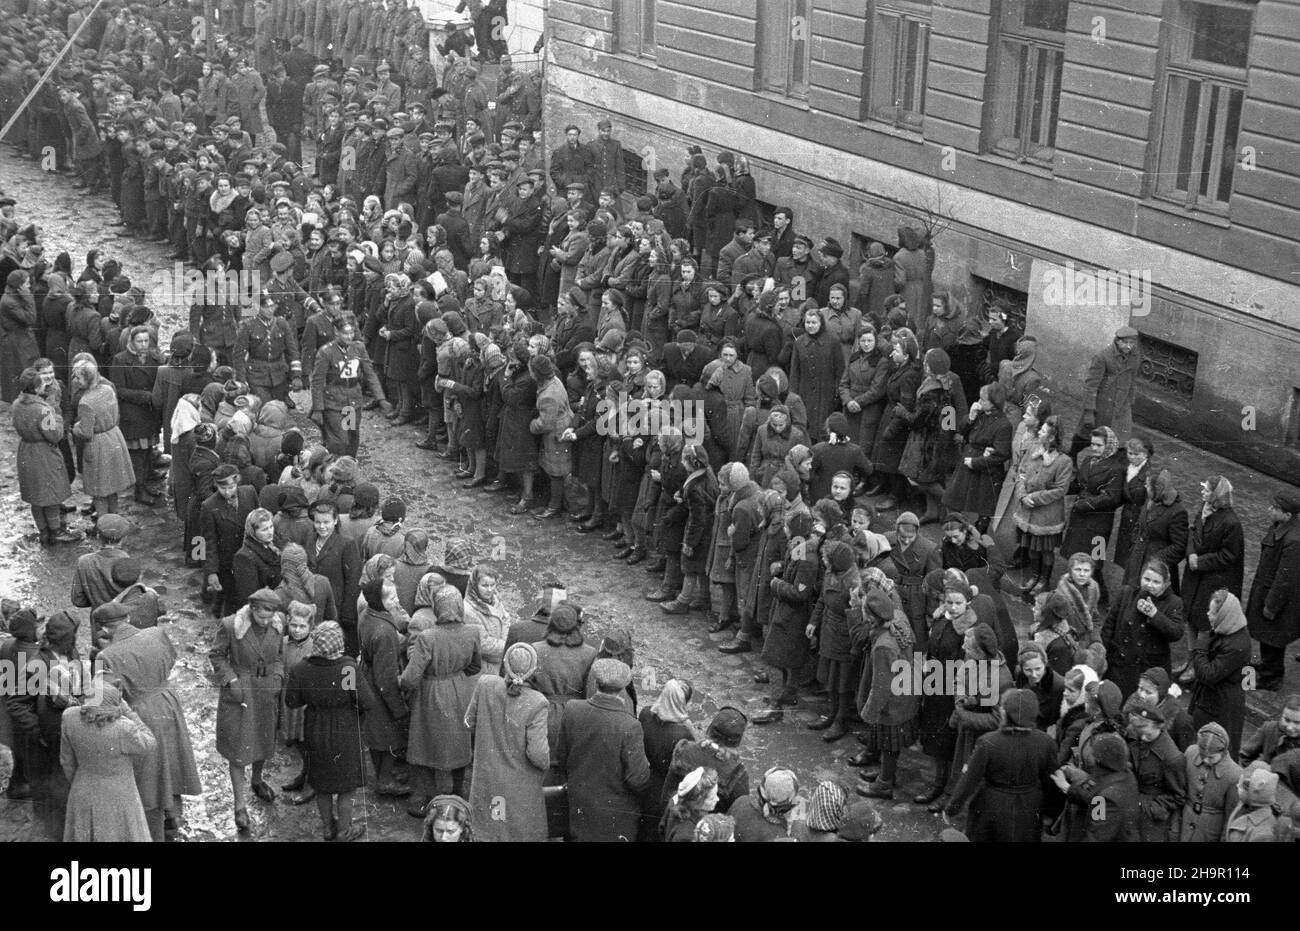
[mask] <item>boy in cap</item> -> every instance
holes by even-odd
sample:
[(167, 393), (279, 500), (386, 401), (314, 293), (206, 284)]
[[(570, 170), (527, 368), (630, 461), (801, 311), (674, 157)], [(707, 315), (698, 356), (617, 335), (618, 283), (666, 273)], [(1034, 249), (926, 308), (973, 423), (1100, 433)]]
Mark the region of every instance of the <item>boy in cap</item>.
[(1140, 698), (1132, 695), (1123, 708), (1128, 718), (1128, 739), (1132, 764), (1138, 781), (1139, 793), (1138, 831), (1141, 841), (1169, 841), (1169, 828), (1182, 808), (1187, 794), (1187, 771), (1184, 757), (1165, 730), (1165, 717), (1159, 709), (1150, 707)]
[(718, 772), (718, 809), (730, 809), (738, 800), (748, 796), (750, 789), (748, 773), (738, 751), (748, 722), (744, 713), (732, 706), (724, 706), (716, 712), (708, 727), (705, 737), (695, 741), (681, 740), (674, 749), (660, 802), (666, 805), (681, 778), (687, 773), (700, 766), (712, 768)]
[(233, 563), (235, 553), (242, 547), (247, 516), (257, 507), (257, 493), (253, 486), (240, 484), (239, 470), (231, 463), (223, 463), (211, 472), (215, 490), (200, 506), (200, 531), (202, 538), (202, 559), (205, 578), (205, 592), (211, 595), (215, 616), (225, 617), (244, 605), (237, 603)]
[(124, 588), (113, 581), (113, 566), (118, 560), (127, 559), (130, 555), (119, 545), (131, 528), (126, 518), (116, 514), (104, 514), (99, 517), (96, 527), (102, 546), (95, 552), (82, 555), (78, 559), (71, 584), (70, 599), (74, 606), (93, 609), (112, 600)]

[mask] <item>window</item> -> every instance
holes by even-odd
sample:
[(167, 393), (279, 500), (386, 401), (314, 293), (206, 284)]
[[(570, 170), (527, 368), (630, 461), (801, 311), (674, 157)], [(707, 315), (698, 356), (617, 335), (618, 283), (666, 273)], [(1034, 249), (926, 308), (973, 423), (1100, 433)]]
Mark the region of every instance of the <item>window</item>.
[(624, 176), (625, 192), (638, 197), (646, 194), (648, 189), (648, 173), (642, 157), (635, 151), (624, 147), (621, 151), (623, 172)]
[(812, 0), (763, 0), (759, 7), (759, 31), (758, 90), (806, 100), (808, 93), (811, 58), (811, 32), (813, 9)]
[(870, 89), (864, 97), (869, 102), (864, 117), (884, 121), (898, 127), (920, 131), (924, 109), (930, 28), (930, 2), (889, 1), (877, 4), (872, 22), (872, 35), (870, 45), (870, 67), (863, 72), (870, 75)]
[(1199, 353), (1143, 333), (1138, 336), (1143, 359), (1137, 375), (1148, 385), (1184, 401), (1191, 401), (1194, 393)]
[(1165, 80), (1165, 99), (1155, 188), (1157, 195), (1189, 207), (1225, 212), (1231, 194), (1241, 112), (1246, 88), (1246, 67), (1253, 9), (1243, 4), (1184, 2), (1178, 4)]
[(617, 51), (621, 53), (651, 59), (655, 58), (657, 18), (656, 0), (616, 0), (614, 10)]
[(979, 299), (982, 319), (987, 319), (988, 311), (995, 302), (1001, 302), (1007, 311), (1008, 323), (1023, 333), (1026, 329), (1028, 293), (1004, 286), (993, 281), (976, 276), (972, 276)]
[(991, 148), (998, 153), (1023, 161), (1049, 163), (1053, 160), (1064, 55), (1068, 0), (1004, 0), (1000, 10), (997, 61), (994, 74), (994, 111)]

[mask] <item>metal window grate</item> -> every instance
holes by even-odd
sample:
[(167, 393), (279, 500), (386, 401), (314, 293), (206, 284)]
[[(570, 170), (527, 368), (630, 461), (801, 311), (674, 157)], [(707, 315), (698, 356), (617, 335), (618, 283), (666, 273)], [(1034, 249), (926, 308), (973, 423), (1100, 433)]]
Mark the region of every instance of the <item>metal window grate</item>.
[(1199, 355), (1193, 351), (1146, 334), (1140, 334), (1140, 344), (1143, 357), (1138, 376), (1152, 387), (1183, 400), (1189, 401), (1193, 398)]
[(648, 181), (646, 168), (640, 155), (631, 149), (623, 148), (622, 153), (625, 188), (626, 192), (638, 197), (646, 194), (648, 190)]
[(1013, 289), (984, 278), (975, 277), (975, 283), (978, 290), (982, 315), (986, 316), (991, 304), (1000, 300), (1008, 309), (1008, 322), (1023, 333), (1026, 329), (1028, 293)]

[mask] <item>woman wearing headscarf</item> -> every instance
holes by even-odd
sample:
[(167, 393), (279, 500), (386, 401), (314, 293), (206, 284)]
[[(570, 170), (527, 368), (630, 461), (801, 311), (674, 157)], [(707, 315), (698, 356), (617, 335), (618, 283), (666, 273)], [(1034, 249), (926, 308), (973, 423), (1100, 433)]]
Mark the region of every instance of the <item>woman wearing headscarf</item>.
[(653, 564), (650, 568), (663, 572), (659, 587), (644, 596), (648, 601), (667, 602), (676, 598), (682, 586), (681, 549), (686, 513), (678, 498), (686, 478), (691, 472), (682, 460), (684, 439), (678, 428), (665, 428), (658, 437), (660, 455), (657, 467), (659, 492), (652, 523), (656, 529), (655, 545), (663, 558), (663, 565)]
[[(273, 514), (262, 508), (256, 508), (249, 513), (244, 523), (244, 534), (241, 547), (234, 555), (232, 565), (234, 584), (231, 603), (236, 608), (245, 605), (252, 594), (260, 589), (275, 589), (281, 582), (281, 553), (274, 543), (274, 531)], [(311, 603), (312, 599), (303, 597), (304, 602)]]
[(1163, 469), (1155, 476), (1148, 470), (1146, 478), (1149, 486), (1143, 506), (1137, 516), (1126, 562), (1123, 585), (1136, 585), (1147, 562), (1151, 559), (1159, 559), (1169, 570), (1171, 592), (1181, 596), (1180, 565), (1185, 556), (1189, 530), (1189, 521), (1186, 508), (1168, 470)]
[(4, 294), (0, 299), (0, 402), (13, 402), (19, 393), (19, 377), (40, 355), (34, 332), (39, 320), (27, 270), (17, 269), (9, 272), (5, 280)]
[(650, 779), (645, 792), (641, 830), (637, 838), (639, 842), (655, 842), (662, 839), (659, 831), (661, 819), (665, 809), (664, 788), (668, 778), (674, 751), (681, 741), (695, 741), (696, 735), (689, 721), (688, 707), (693, 691), (690, 681), (675, 678), (667, 681), (653, 704), (643, 707), (638, 716), (644, 737), (645, 753), (650, 766)]
[(548, 356), (538, 354), (530, 359), (528, 364), (530, 376), (537, 386), (536, 404), (537, 416), (529, 424), (530, 433), (537, 438), (539, 447), (538, 462), (549, 481), (549, 500), (545, 509), (534, 514), (539, 519), (558, 517), (563, 511), (565, 479), (573, 468), (573, 445), (571, 440), (576, 434), (571, 429), (574, 418), (565, 386), (557, 376), (554, 364)]
[(73, 390), (80, 393), (72, 434), (74, 441), (81, 444), (82, 489), (93, 498), (96, 515), (117, 513), (118, 495), (132, 488), (136, 481), (127, 443), (119, 427), (119, 411), (117, 397), (111, 382), (101, 376), (98, 366), (93, 360), (84, 359), (73, 366)]
[(506, 650), (502, 662), (502, 676), (489, 673), (479, 677), (464, 719), (473, 737), (473, 777), (470, 800), (472, 810), (479, 813), (475, 826), (478, 841), (539, 842), (547, 838), (547, 823), (542, 787), (550, 762), (547, 734), (547, 700), (530, 685), (537, 668), (537, 653), (532, 644), (516, 643)]
[(42, 397), (43, 381), (36, 369), (27, 368), (18, 379), (20, 392), (12, 407), (12, 419), (19, 441), (16, 459), (20, 496), (29, 506), (39, 534), (39, 541), (42, 545), (77, 542), (82, 536), (69, 530), (59, 505), (71, 495), (71, 488), (59, 444), (64, 436), (64, 422), (58, 407)]
[(344, 633), (335, 621), (323, 621), (311, 633), (315, 654), (302, 660), (289, 670), (284, 700), (288, 708), (305, 708), (304, 749), (304, 770), (307, 782), (315, 792), (325, 840), (355, 841), (365, 833), (365, 822), (353, 823), (354, 792), (365, 784), (365, 766), (361, 747), (360, 716), (372, 697), (364, 690), (368, 683), (357, 674), (356, 660), (344, 655)]
[(1020, 592), (1030, 599), (1049, 587), (1056, 550), (1062, 539), (1065, 526), (1065, 499), (1074, 471), (1069, 459), (1062, 451), (1060, 425), (1057, 416), (1050, 416), (1038, 431), (1038, 445), (1022, 464), (1012, 496), (1015, 503), (1014, 518), (1017, 529), (1017, 545), (1027, 551), (1031, 576)]
[(785, 465), (786, 456), (794, 446), (801, 445), (806, 446), (811, 442), (806, 432), (792, 421), (788, 407), (779, 403), (772, 406), (764, 423), (757, 428), (748, 457), (748, 466), (752, 478), (765, 488), (770, 478)]
[(1035, 367), (1038, 348), (1037, 339), (1032, 336), (1023, 336), (1016, 342), (1015, 355), (1012, 359), (1005, 359), (998, 365), (997, 382), (1003, 389), (1006, 395), (1006, 409), (1008, 418), (1014, 422), (1020, 418), (1029, 404), (1029, 399), (1038, 395), (1043, 378)]
[[(958, 680), (958, 692), (950, 724), (957, 732), (952, 767), (959, 774), (969, 759), (977, 740), (984, 734), (996, 729), (999, 725), (997, 706), (1003, 694), (1014, 686), (1013, 668), (1000, 650), (997, 636), (992, 627), (985, 623), (977, 623), (963, 638), (963, 659), (967, 660), (964, 676)], [(971, 670), (996, 670), (997, 681), (982, 681), (979, 674)]]
[[(990, 532), (998, 536), (1004, 517), (1015, 510), (1014, 490), (1016, 481), (1026, 465), (1029, 455), (1037, 448), (1039, 431), (1043, 423), (1051, 414), (1051, 404), (1034, 396), (1029, 398), (1017, 422), (1013, 423), (1013, 433), (1005, 477), (1000, 491)], [(1017, 568), (1023, 568), (1028, 562), (1028, 551), (1016, 544), (1012, 563)]]
[(1110, 601), (1104, 577), (1105, 561), (1105, 542), (1109, 541), (1116, 511), (1121, 504), (1125, 469), (1125, 458), (1120, 452), (1117, 437), (1110, 427), (1100, 427), (1092, 430), (1089, 449), (1080, 452), (1077, 461), (1075, 480), (1078, 492), (1070, 511), (1067, 527), (1061, 546), (1061, 554), (1088, 553), (1096, 556), (1098, 537), (1103, 541), (1101, 559), (1094, 558), (1094, 577), (1100, 589), (1100, 603), (1104, 608)]
[(146, 326), (134, 326), (129, 331), (126, 348), (113, 355), (108, 375), (116, 390), (121, 418), (120, 427), (127, 446), (136, 478), (135, 497), (137, 502), (148, 505), (155, 504), (157, 499), (149, 492), (147, 485), (151, 464), (152, 447), (160, 426), (160, 414), (153, 409), (153, 389), (161, 359), (156, 349), (152, 347), (151, 330)]
[(490, 341), (484, 333), (474, 334), (474, 346), (458, 356), (458, 347), (452, 350), (453, 371), (442, 379), (443, 390), (451, 395), (460, 430), (459, 447), (467, 456), (466, 466), (457, 475), (469, 481), (468, 488), (484, 484), (487, 466), (487, 450), (483, 406), (487, 373), (482, 354)]
[(1071, 667), (1063, 676), (1064, 689), (1061, 700), (1059, 720), (1049, 730), (1056, 742), (1058, 766), (1069, 760), (1073, 749), (1078, 743), (1081, 733), (1089, 722), (1089, 712), (1087, 702), (1087, 687), (1100, 681), (1097, 672), (1088, 664), (1078, 664)]
[(61, 720), (60, 757), (63, 772), (71, 784), (62, 839), (66, 842), (148, 842), (152, 840), (135, 779), (135, 762), (156, 750), (156, 738), (135, 712), (127, 707), (118, 688), (107, 681), (98, 685), (98, 700), (66, 709)]
[(882, 512), (898, 506), (910, 494), (908, 482), (900, 473), (899, 464), (907, 444), (911, 413), (915, 409), (917, 393), (924, 377), (918, 358), (919, 350), (915, 335), (907, 328), (898, 328), (891, 335), (891, 348), (886, 374), (871, 386), (861, 403), (865, 405), (883, 402), (883, 411), (873, 448), (869, 455), (875, 471), (880, 477), (881, 485), (889, 494), (877, 505)]
[[(1211, 628), (1208, 617), (1211, 598), (1218, 589), (1225, 589), (1239, 599), (1242, 593), (1244, 581), (1244, 534), (1240, 520), (1233, 507), (1233, 486), (1227, 478), (1214, 475), (1201, 484), (1202, 507), (1192, 520), (1186, 549), (1187, 566), (1183, 579), (1184, 591), (1182, 595), (1189, 627), (1188, 633), (1190, 642)], [(1175, 666), (1174, 675), (1186, 674), (1186, 667)], [(1175, 664), (1183, 658), (1175, 655)]]
[(462, 598), (454, 589), (444, 588), (434, 596), (435, 626), (419, 630), (407, 644), (408, 661), (399, 681), (412, 709), (406, 758), (415, 769), (416, 783), (408, 813), (423, 818), (427, 799), (436, 793), (438, 772), (450, 772), (453, 793), (463, 797), (465, 769), (472, 761), (472, 745), (466, 718), (475, 681), (482, 668), (479, 646), (479, 629), (464, 624)]
[(859, 760), (849, 762), (867, 762), (877, 757), (882, 766), (871, 781), (864, 776), (856, 791), (866, 798), (893, 799), (899, 755), (916, 740), (916, 718), (920, 708), (920, 697), (894, 688), (895, 668), (899, 663), (909, 666), (913, 663), (914, 643), (912, 628), (893, 591), (893, 586), (880, 570), (868, 570), (863, 576), (861, 587), (854, 593), (851, 620), (851, 633), (854, 653), (864, 657), (854, 703), (867, 727)]
[(817, 540), (812, 537), (813, 519), (809, 513), (801, 513), (791, 517), (785, 529), (787, 539), (785, 552), (772, 562), (780, 568), (778, 572), (765, 571), (764, 578), (771, 593), (771, 612), (762, 652), (764, 662), (779, 672), (777, 685), (769, 699), (770, 708), (754, 716), (754, 723), (772, 723), (782, 720), (784, 713), (781, 708), (798, 704), (797, 676), (807, 664), (810, 653), (807, 631), (812, 610), (817, 600), (817, 579), (819, 568)]
[(714, 510), (719, 493), (719, 485), (710, 463), (707, 451), (703, 446), (690, 445), (683, 448), (682, 464), (689, 471), (676, 497), (680, 499), (673, 510), (684, 515), (679, 555), (683, 581), (681, 589), (674, 600), (661, 603), (660, 608), (667, 614), (683, 614), (693, 610), (701, 610), (707, 603), (708, 587), (705, 573), (711, 544), (710, 535), (714, 521)]
[(890, 367), (885, 355), (879, 347), (877, 328), (874, 324), (864, 321), (859, 328), (856, 344), (848, 359), (839, 383), (839, 395), (848, 423), (847, 437), (859, 445), (862, 450), (868, 452), (873, 449), (879, 425), (884, 411), (885, 401), (882, 393), (876, 389), (884, 380)]
[(533, 685), (547, 700), (549, 705), (547, 727), (548, 742), (553, 760), (565, 706), (570, 700), (585, 698), (588, 678), (598, 653), (597, 648), (586, 643), (581, 632), (578, 610), (572, 604), (562, 603), (551, 612), (544, 640), (536, 645), (538, 663)]
[(263, 780), (264, 763), (275, 755), (276, 720), (284, 675), (282, 656), (283, 619), (279, 595), (267, 587), (253, 593), (246, 604), (220, 622), (209, 656), (216, 682), (220, 689), (217, 709), (216, 746), (218, 753), (228, 761), (234, 802), (236, 828), (241, 833), (248, 833), (250, 825), (246, 804), (246, 766), (252, 765), (252, 790), (263, 802), (273, 802), (277, 793)]
[(796, 819), (799, 787), (797, 777), (793, 771), (780, 767), (773, 767), (764, 773), (752, 792), (736, 800), (727, 812), (734, 820), (735, 842), (766, 842), (790, 838), (799, 840), (807, 838), (807, 823)]
[(276, 590), (282, 597), (286, 606), (294, 600), (314, 607), (314, 624), (338, 620), (338, 607), (333, 589), (327, 577), (310, 569), (307, 552), (304, 547), (297, 543), (290, 542), (284, 546), (279, 555), (280, 581)]
[[(399, 681), (405, 654), (403, 637), (410, 620), (401, 609), (391, 577), (392, 558), (381, 553), (366, 562), (359, 585), (360, 593), (357, 633), (359, 644), (359, 669), (375, 699), (362, 718), (362, 741), (370, 751), (376, 774), (376, 794), (398, 797), (409, 794), (411, 789), (397, 783), (393, 776), (397, 758), (406, 751), (410, 710)], [(416, 605), (421, 603), (417, 593)]]
[(1243, 609), (1237, 595), (1221, 587), (1211, 597), (1207, 613), (1209, 630), (1200, 632), (1191, 651), (1190, 666), (1194, 676), (1190, 709), (1194, 726), (1199, 728), (1212, 721), (1221, 725), (1228, 734), (1232, 758), (1238, 757), (1245, 714), (1245, 699), (1242, 670), (1250, 663), (1252, 646)]
[(851, 591), (860, 583), (853, 550), (849, 545), (838, 541), (829, 541), (821, 546), (821, 555), (824, 572), (820, 593), (805, 633), (815, 643), (818, 656), (817, 678), (830, 693), (830, 711), (806, 726), (811, 730), (824, 731), (823, 739), (831, 743), (848, 733), (845, 725), (852, 710), (853, 694), (858, 684), (852, 677), (853, 667), (848, 617)]
[(517, 349), (513, 358), (506, 367), (502, 387), (502, 407), (496, 457), (498, 465), (498, 479), (486, 488), (493, 491), (506, 490), (505, 475), (512, 473), (519, 474), (522, 485), (520, 501), (510, 509), (516, 515), (523, 514), (531, 505), (533, 494), (533, 484), (539, 458), (539, 443), (530, 428), (536, 409), (538, 385), (529, 371), (527, 351)]
[(498, 592), (498, 577), (496, 572), (480, 564), (471, 572), (464, 598), (464, 624), (479, 629), (480, 639), (480, 650), (483, 672), (489, 675), (499, 675), (510, 622)]
[(1005, 393), (1001, 386), (995, 383), (981, 387), (978, 399), (971, 407), (967, 424), (959, 431), (964, 438), (965, 445), (943, 499), (946, 508), (974, 516), (976, 526), (981, 533), (987, 532), (996, 511), (1007, 463), (1012, 453), (1012, 425), (1004, 412)]
[(428, 555), (429, 536), (427, 532), (417, 527), (405, 531), (402, 551), (396, 560), (394, 568), (394, 579), (399, 602), (408, 614), (415, 612), (415, 595), (420, 582), (431, 568), (431, 562)]
[(718, 803), (718, 772), (712, 768), (698, 767), (683, 777), (663, 813), (658, 825), (658, 838), (668, 843), (685, 843), (694, 842), (696, 825), (702, 817), (714, 810)]
[(943, 517), (940, 510), (945, 484), (957, 459), (956, 434), (964, 427), (967, 411), (964, 393), (959, 380), (951, 373), (949, 357), (943, 349), (934, 348), (925, 353), (923, 367), (924, 379), (917, 390), (915, 410), (909, 411), (904, 408), (894, 412), (909, 423), (908, 439), (899, 463), (899, 472), (925, 496), (926, 508), (921, 517), (921, 524), (936, 523)]
[(822, 441), (826, 437), (825, 420), (832, 413), (837, 397), (837, 389), (846, 363), (846, 353), (842, 351), (835, 336), (826, 326), (826, 319), (822, 311), (811, 308), (804, 313), (803, 332), (795, 340), (790, 362), (790, 388), (804, 400), (809, 420), (809, 431), (814, 441)]
[(1197, 731), (1195, 742), (1184, 751), (1188, 792), (1181, 819), (1181, 842), (1217, 842), (1222, 839), (1228, 815), (1233, 812), (1238, 803), (1238, 784), (1243, 770), (1229, 755), (1229, 736), (1221, 725), (1210, 721)]

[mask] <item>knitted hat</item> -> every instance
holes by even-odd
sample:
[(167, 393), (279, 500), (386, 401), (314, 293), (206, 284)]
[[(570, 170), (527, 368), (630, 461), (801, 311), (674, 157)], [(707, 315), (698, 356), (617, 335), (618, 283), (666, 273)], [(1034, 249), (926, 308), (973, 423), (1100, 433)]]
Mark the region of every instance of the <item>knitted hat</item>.
[(919, 529), (920, 525), (920, 521), (913, 511), (905, 511), (898, 516), (895, 523), (897, 527), (905, 524), (909, 524)]
[(937, 376), (948, 374), (951, 369), (951, 363), (948, 354), (943, 350), (939, 348), (935, 348), (925, 352), (924, 362), (929, 369), (932, 375)]
[(549, 616), (546, 642), (556, 646), (580, 646), (583, 642), (583, 637), (579, 628), (580, 624), (578, 611), (574, 606), (567, 603), (562, 603), (554, 608)]
[(1172, 681), (1167, 671), (1161, 667), (1153, 667), (1146, 670), (1141, 674), (1140, 679), (1144, 679), (1150, 682), (1156, 689), (1160, 700), (1162, 700), (1167, 696)]
[(1104, 733), (1099, 735), (1090, 743), (1096, 763), (1100, 768), (1113, 772), (1124, 772), (1129, 765), (1129, 759), (1128, 746), (1122, 737), (1113, 733)]
[(381, 514), (381, 519), (385, 522), (393, 523), (404, 520), (406, 515), (406, 506), (403, 500), (398, 497), (391, 497), (384, 501)]
[(1031, 728), (1035, 726), (1039, 709), (1037, 699), (1032, 691), (1025, 689), (1012, 689), (1005, 694), (1002, 701), (1002, 706), (1008, 722), (1015, 727)]

